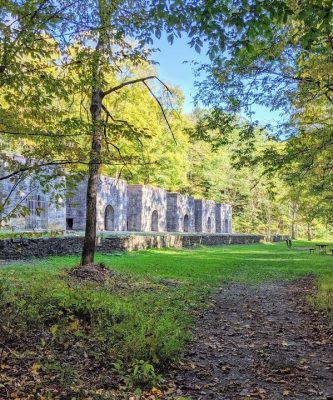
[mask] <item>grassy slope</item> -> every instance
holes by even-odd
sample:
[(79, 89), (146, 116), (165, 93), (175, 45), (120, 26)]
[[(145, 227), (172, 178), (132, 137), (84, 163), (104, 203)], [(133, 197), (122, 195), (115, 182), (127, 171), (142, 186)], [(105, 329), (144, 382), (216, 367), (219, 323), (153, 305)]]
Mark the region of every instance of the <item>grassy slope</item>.
[[(7, 334), (23, 335), (28, 326), (31, 331), (45, 329), (44, 341), (57, 342), (56, 347), (62, 346), (64, 341), (68, 342), (88, 339), (96, 341), (105, 359), (107, 353), (113, 361), (119, 361), (129, 365), (136, 360), (142, 359), (161, 367), (166, 363), (175, 359), (180, 355), (196, 310), (202, 307), (204, 300), (211, 291), (228, 282), (239, 281), (254, 284), (267, 280), (280, 279), (293, 279), (309, 273), (318, 275), (319, 294), (315, 300), (317, 305), (332, 312), (333, 300), (333, 257), (327, 256), (311, 255), (303, 248), (310, 245), (305, 242), (294, 242), (295, 249), (289, 251), (284, 244), (239, 245), (188, 250), (163, 249), (129, 253), (121, 256), (109, 256), (98, 254), (96, 262), (103, 262), (114, 269), (130, 276), (132, 280), (132, 289), (98, 290), (93, 285), (70, 287), (67, 280), (62, 278), (65, 270), (78, 264), (78, 257), (54, 257), (47, 259), (35, 260), (31, 263), (19, 262), (4, 268), (0, 269), (0, 321), (7, 321), (6, 329)], [(163, 286), (158, 283), (162, 279), (175, 279), (183, 283), (178, 286)]]

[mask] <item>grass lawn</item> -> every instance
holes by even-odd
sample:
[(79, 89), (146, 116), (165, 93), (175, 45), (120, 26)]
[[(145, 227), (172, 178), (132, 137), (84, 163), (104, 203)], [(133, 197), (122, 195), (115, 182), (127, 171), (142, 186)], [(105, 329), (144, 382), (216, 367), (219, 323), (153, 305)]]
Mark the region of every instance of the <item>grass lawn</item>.
[[(9, 382), (11, 389), (20, 398), (20, 392), (41, 394), (46, 398), (100, 399), (115, 398), (119, 392), (134, 390), (137, 386), (156, 386), (169, 363), (176, 361), (181, 356), (197, 311), (209, 305), (209, 294), (226, 283), (234, 281), (255, 284), (269, 280), (294, 279), (309, 274), (317, 275), (318, 293), (311, 301), (318, 307), (327, 310), (333, 318), (333, 256), (311, 255), (306, 249), (310, 243), (298, 241), (293, 243), (295, 249), (288, 250), (285, 244), (237, 245), (186, 250), (166, 249), (135, 252), (114, 256), (97, 254), (96, 262), (102, 263), (120, 273), (102, 285), (93, 282), (83, 283), (70, 280), (66, 272), (78, 264), (79, 258), (74, 256), (56, 257), (12, 264), (0, 269), (0, 344), (5, 341), (8, 352), (0, 352), (0, 382)], [(16, 368), (25, 379), (16, 382)], [(64, 397), (54, 393), (60, 386)]]

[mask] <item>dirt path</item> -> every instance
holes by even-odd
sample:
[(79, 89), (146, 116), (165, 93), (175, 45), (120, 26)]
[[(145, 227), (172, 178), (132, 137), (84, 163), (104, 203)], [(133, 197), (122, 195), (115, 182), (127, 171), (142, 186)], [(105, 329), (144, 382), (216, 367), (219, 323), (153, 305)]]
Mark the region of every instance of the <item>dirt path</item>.
[(174, 372), (173, 378), (178, 389), (177, 394), (196, 400), (202, 399), (207, 400), (212, 399), (227, 400), (256, 398), (273, 400), (282, 399), (333, 399), (333, 334), (324, 315), (313, 310), (305, 303), (305, 296), (313, 291), (313, 279), (308, 278), (295, 282), (274, 282), (257, 287), (235, 284), (223, 289), (214, 299), (215, 307), (211, 310), (205, 312), (194, 332), (195, 341), (190, 345), (186, 359), (180, 369)]

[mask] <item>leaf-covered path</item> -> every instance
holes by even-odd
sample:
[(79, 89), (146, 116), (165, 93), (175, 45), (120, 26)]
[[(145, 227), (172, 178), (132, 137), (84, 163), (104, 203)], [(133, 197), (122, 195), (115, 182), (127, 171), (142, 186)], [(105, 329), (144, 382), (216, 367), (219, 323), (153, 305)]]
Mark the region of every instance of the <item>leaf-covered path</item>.
[(313, 293), (314, 287), (312, 278), (306, 278), (296, 282), (276, 282), (253, 286), (234, 284), (222, 289), (214, 299), (214, 307), (204, 313), (194, 333), (195, 339), (189, 347), (187, 356), (181, 367), (173, 375), (179, 394), (196, 400), (203, 399), (247, 399), (251, 398), (272, 399), (333, 399), (333, 339), (332, 331), (325, 315), (314, 311), (306, 302), (306, 295)]

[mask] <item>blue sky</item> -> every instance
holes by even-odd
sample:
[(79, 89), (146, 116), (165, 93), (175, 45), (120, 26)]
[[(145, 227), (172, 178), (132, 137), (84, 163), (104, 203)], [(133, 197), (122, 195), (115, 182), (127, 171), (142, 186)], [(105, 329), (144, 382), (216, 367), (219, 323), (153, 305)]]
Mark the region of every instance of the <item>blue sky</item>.
[[(185, 99), (184, 108), (185, 112), (190, 112), (193, 108), (193, 97), (195, 93), (194, 84), (194, 77), (193, 66), (191, 65), (191, 61), (205, 62), (208, 60), (204, 53), (199, 54), (187, 44), (188, 38), (183, 36), (183, 37), (174, 41), (173, 45), (170, 45), (164, 37), (154, 42), (154, 47), (158, 47), (160, 51), (155, 53), (153, 58), (160, 63), (157, 67), (161, 79), (171, 84), (180, 86), (185, 95)], [(187, 64), (183, 62), (187, 60)]]
[[(195, 92), (194, 83), (195, 79), (193, 70), (193, 66), (190, 61), (207, 62), (208, 58), (205, 54), (204, 49), (201, 54), (199, 54), (187, 44), (188, 39), (185, 35), (182, 38), (178, 39), (171, 45), (167, 42), (166, 37), (162, 37), (161, 39), (154, 42), (154, 47), (158, 47), (160, 51), (155, 53), (153, 58), (160, 63), (157, 67), (161, 79), (173, 85), (177, 85), (181, 88), (185, 95), (184, 111), (188, 113), (194, 108), (193, 99)], [(259, 106), (253, 107), (254, 115), (253, 119), (257, 119), (262, 124), (278, 122), (281, 118), (278, 112), (273, 112), (266, 108)], [(186, 63), (183, 61), (189, 61)]]

